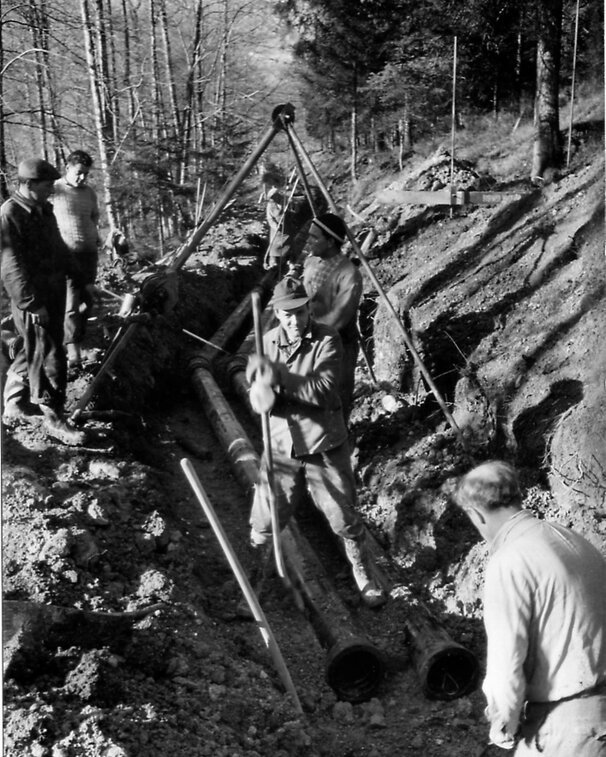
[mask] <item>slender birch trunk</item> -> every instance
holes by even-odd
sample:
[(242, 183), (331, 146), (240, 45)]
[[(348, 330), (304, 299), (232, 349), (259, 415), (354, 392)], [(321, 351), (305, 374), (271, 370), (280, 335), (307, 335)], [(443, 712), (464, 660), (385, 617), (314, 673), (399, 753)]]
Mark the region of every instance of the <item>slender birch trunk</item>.
[(112, 230), (118, 227), (113, 196), (110, 170), (114, 147), (111, 140), (112, 138), (111, 123), (108, 127), (105, 117), (104, 103), (101, 97), (103, 85), (98, 78), (99, 65), (96, 59), (98, 54), (95, 44), (95, 38), (98, 39), (97, 31), (94, 27), (90, 12), (89, 0), (80, 0), (80, 4), (87, 65), (94, 111), (103, 184), (104, 203), (109, 225)]

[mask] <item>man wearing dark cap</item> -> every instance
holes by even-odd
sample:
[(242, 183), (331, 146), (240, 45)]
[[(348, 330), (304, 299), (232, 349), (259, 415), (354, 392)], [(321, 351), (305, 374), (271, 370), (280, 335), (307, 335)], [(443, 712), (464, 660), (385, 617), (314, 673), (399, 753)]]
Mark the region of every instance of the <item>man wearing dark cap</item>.
[(8, 371), (3, 395), (4, 399), (3, 420), (10, 422), (32, 415), (27, 399), (40, 408), (48, 434), (67, 444), (82, 444), (85, 435), (69, 424), (63, 417), (67, 378), (66, 356), (63, 344), (63, 328), (67, 276), (79, 283), (72, 258), (60, 235), (49, 200), (54, 182), (60, 175), (52, 165), (41, 159), (27, 159), (18, 165), (19, 190), (0, 207), (0, 229), (2, 237), (1, 277), (11, 302), (12, 315), (16, 330), (23, 340)]
[(346, 227), (341, 218), (333, 213), (326, 213), (313, 219), (306, 244), (308, 255), (304, 261), (303, 282), (311, 303), (311, 309), (315, 321), (334, 327), (340, 335), (343, 345), (343, 361), (341, 373), (340, 392), (346, 424), (349, 419), (354, 389), (354, 377), (359, 348), (359, 340), (357, 324), (357, 315), (362, 293), (362, 279), (359, 269), (340, 249), (346, 238)]
[[(271, 442), (274, 464), (275, 499), (282, 527), (303, 502), (307, 489), (314, 504), (326, 517), (334, 533), (343, 539), (346, 554), (352, 566), (354, 578), (366, 604), (375, 607), (385, 603), (385, 595), (374, 579), (365, 540), (365, 528), (355, 509), (356, 491), (338, 385), (342, 354), (341, 342), (335, 329), (312, 320), (307, 293), (299, 280), (287, 276), (275, 287), (272, 304), (279, 324), (264, 336), (264, 356), (251, 355), (247, 369), (247, 377), (257, 392), (251, 395), (252, 406), (259, 411), (270, 411)], [(251, 515), (251, 543), (258, 553), (271, 539), (271, 516), (269, 508), (267, 465), (264, 458), (255, 492)], [(259, 382), (265, 385), (265, 391), (258, 392)], [(255, 406), (261, 395), (262, 407)]]
[(459, 481), (454, 498), (490, 547), (490, 558), (486, 569), (484, 593), (484, 620), (487, 637), (487, 665), (483, 688), (488, 704), (486, 714), (490, 723), (490, 742), (506, 749), (515, 749), (515, 756), (543, 755), (547, 757), (606, 757), (606, 562), (598, 549), (572, 530), (537, 518), (522, 506), (522, 496), (516, 471), (504, 461), (486, 461), (474, 468)]

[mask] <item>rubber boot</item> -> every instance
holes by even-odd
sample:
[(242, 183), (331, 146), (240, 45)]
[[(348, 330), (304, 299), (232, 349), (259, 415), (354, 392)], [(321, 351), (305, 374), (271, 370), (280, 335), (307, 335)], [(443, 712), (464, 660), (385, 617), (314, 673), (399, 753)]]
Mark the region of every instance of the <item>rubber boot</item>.
[(361, 594), (362, 599), (366, 605), (373, 608), (376, 608), (386, 603), (387, 599), (382, 589), (372, 577), (369, 560), (370, 560), (365, 542), (365, 537), (362, 536), (357, 539), (343, 539), (346, 555), (352, 567), (353, 576), (357, 586)]
[[(273, 542), (259, 545), (251, 545), (251, 567), (248, 573), (249, 582), (259, 601), (260, 599), (266, 579), (271, 575), (273, 564), (272, 560), (273, 550)], [(239, 617), (252, 620), (253, 616), (252, 611), (245, 597), (242, 597), (236, 608), (236, 613)]]

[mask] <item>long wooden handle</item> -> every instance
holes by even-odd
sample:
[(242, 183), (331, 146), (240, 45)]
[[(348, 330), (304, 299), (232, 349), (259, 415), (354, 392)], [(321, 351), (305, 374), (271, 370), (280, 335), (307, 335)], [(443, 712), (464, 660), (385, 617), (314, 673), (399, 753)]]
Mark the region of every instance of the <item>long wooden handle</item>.
[(298, 713), (303, 714), (302, 707), (287, 667), (265, 615), (238, 559), (229, 541), (191, 462), (188, 458), (184, 458), (179, 462), (219, 542), (257, 623), (264, 641), (269, 650), (277, 672), (286, 690), (291, 696)]
[[(278, 574), (285, 582), (289, 583), (284, 563), (280, 540), (280, 528), (275, 495), (275, 481), (269, 417), (269, 412), (261, 413), (264, 450), (267, 467), (268, 491), (268, 499), (270, 511), (274, 552), (274, 557)], [(264, 355), (261, 319), (261, 306), (259, 292), (253, 290), (251, 294), (256, 350), (258, 355), (262, 357)]]

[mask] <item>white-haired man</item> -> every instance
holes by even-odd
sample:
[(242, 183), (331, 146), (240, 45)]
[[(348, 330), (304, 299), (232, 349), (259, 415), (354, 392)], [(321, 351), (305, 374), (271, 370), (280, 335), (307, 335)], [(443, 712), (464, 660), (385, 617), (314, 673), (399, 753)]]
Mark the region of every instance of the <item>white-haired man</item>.
[(606, 562), (598, 550), (578, 534), (560, 525), (540, 520), (522, 508), (522, 498), (516, 470), (502, 461), (489, 461), (474, 468), (459, 481), (454, 498), (490, 546), (491, 554), (486, 573), (484, 596), (484, 619), (488, 643), (486, 676), (482, 687), (486, 696), (491, 742), (505, 749), (516, 748), (515, 755), (541, 755), (545, 757), (604, 757), (606, 753)]

